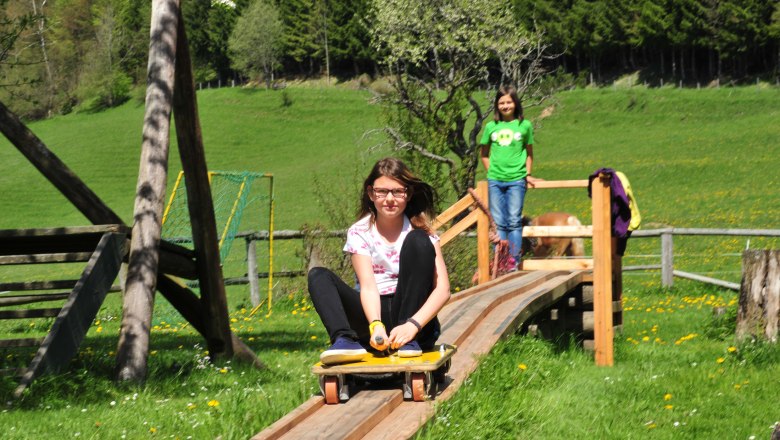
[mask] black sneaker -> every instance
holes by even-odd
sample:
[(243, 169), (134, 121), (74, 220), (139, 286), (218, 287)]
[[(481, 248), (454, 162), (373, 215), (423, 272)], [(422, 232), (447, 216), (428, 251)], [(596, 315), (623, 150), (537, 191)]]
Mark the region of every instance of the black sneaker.
[(403, 358), (410, 357), (414, 357), (421, 356), (423, 352), (418, 342), (413, 340), (403, 345), (398, 351), (398, 355)]
[(367, 352), (359, 343), (343, 337), (338, 337), (334, 344), (320, 355), (321, 362), (325, 365), (329, 365), (341, 363), (354, 362), (361, 360)]

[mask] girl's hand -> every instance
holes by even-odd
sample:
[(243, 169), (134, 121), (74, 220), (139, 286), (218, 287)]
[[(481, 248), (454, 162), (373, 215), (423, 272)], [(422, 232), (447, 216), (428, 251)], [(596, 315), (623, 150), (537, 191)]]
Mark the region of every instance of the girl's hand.
[(418, 332), (417, 327), (411, 323), (405, 323), (393, 328), (390, 334), (389, 343), (391, 349), (398, 349), (415, 338)]
[(370, 339), (370, 345), (375, 349), (379, 351), (384, 351), (388, 349), (390, 345), (388, 336), (385, 329), (383, 325), (377, 325), (375, 330)]
[(527, 176), (526, 177), (527, 185), (532, 188), (535, 187), (535, 183), (541, 181), (545, 180), (541, 178), (537, 178), (529, 175)]

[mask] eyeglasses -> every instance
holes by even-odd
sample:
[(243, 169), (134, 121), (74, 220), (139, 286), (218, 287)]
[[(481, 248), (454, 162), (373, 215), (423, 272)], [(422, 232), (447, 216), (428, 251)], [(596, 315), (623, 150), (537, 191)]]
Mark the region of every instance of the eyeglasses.
[(388, 194), (392, 194), (394, 198), (398, 199), (402, 199), (406, 198), (407, 194), (407, 188), (395, 188), (391, 189), (381, 188), (372, 188), (373, 194), (378, 199), (382, 199), (387, 198)]

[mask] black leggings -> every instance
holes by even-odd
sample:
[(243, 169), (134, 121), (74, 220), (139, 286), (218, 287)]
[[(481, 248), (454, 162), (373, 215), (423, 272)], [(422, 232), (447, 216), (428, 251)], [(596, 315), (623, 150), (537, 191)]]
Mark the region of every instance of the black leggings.
[[(400, 252), (400, 264), (397, 288), (393, 295), (380, 295), (381, 311), (381, 319), (389, 333), (396, 326), (404, 323), (418, 311), (427, 300), (433, 289), (435, 270), (435, 249), (426, 232), (421, 230), (413, 230), (406, 236)], [(348, 285), (329, 269), (318, 267), (310, 269), (308, 276), (308, 288), (313, 304), (325, 327), (332, 343), (340, 336), (345, 337), (367, 344), (370, 338), (369, 325), (361, 304), (360, 293)], [(439, 321), (435, 317), (421, 329), (415, 338), (423, 349), (431, 349), (435, 343), (439, 332)]]

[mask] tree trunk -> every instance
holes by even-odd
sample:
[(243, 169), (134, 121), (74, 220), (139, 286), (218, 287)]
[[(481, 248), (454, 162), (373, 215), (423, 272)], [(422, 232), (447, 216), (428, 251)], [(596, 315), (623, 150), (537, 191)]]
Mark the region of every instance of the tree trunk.
[(748, 250), (743, 253), (742, 283), (740, 291), (736, 330), (736, 335), (739, 340), (749, 339), (765, 339), (776, 343), (778, 334), (778, 321), (780, 317), (780, 250)]
[(178, 14), (179, 5), (178, 0), (153, 0), (152, 11), (145, 118), (142, 149), (134, 212), (134, 219), (126, 289), (123, 302), (123, 315), (117, 352), (117, 379), (138, 382), (146, 378), (150, 330), (158, 268), (162, 217), (166, 188), (170, 134), (170, 121), (174, 83)]

